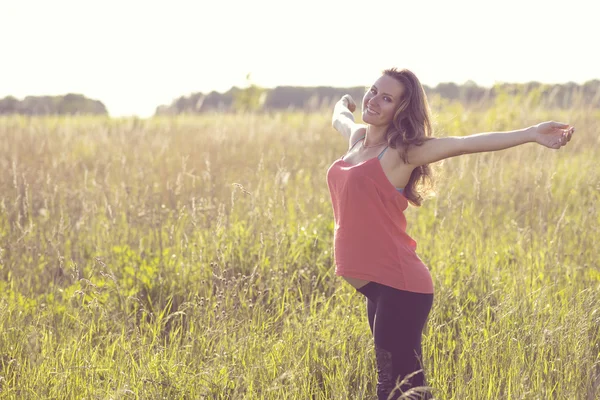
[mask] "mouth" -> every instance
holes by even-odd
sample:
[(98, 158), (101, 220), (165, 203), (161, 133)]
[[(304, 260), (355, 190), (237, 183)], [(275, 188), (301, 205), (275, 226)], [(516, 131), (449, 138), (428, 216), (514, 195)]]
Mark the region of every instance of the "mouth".
[(366, 109), (367, 113), (373, 115), (379, 115), (379, 113), (375, 111), (369, 106), (367, 106)]

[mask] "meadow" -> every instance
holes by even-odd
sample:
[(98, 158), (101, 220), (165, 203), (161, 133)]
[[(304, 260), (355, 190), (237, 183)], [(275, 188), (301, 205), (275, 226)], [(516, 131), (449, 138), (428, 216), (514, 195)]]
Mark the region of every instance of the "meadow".
[[(0, 127), (0, 399), (375, 399), (376, 378), (374, 351), (362, 296), (335, 274), (332, 255), (333, 215), (325, 177), (327, 167), (347, 150), (347, 142), (330, 126), (330, 112), (317, 113), (211, 114), (142, 120), (81, 117), (1, 117)], [(520, 128), (549, 119), (572, 123), (577, 130), (569, 145), (556, 152), (532, 143), (495, 153), (465, 155), (436, 164), (436, 195), (407, 210), (408, 232), (418, 243), (417, 252), (430, 268), (436, 290), (433, 308), (422, 338), (426, 375), (437, 399), (600, 399), (600, 195), (600, 112), (581, 105), (553, 111), (525, 99), (504, 99), (489, 108), (469, 108), (460, 104), (432, 101), (437, 137)]]

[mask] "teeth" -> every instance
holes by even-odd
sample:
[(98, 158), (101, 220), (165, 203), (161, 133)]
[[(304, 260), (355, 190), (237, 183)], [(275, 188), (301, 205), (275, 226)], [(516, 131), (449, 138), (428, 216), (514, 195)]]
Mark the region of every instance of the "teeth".
[(367, 111), (373, 114), (379, 115), (378, 114), (378, 113), (373, 110), (369, 107), (367, 107)]

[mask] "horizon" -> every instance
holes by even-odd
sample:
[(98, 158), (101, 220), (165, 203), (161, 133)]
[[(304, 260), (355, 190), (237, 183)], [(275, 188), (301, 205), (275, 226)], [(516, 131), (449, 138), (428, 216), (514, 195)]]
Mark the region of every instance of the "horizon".
[[(76, 93), (103, 103), (111, 116), (152, 116), (159, 105), (170, 105), (174, 99), (196, 93), (225, 92), (233, 87), (247, 87), (246, 75), (251, 74), (251, 83), (269, 89), (279, 86), (351, 88), (370, 85), (383, 69), (393, 67), (412, 69), (424, 85), (434, 88), (440, 83), (462, 84), (471, 80), (481, 87), (490, 87), (497, 83), (517, 83), (538, 82), (545, 84), (583, 83), (600, 78), (600, 61), (594, 52), (595, 22), (598, 6), (582, 0), (574, 0), (567, 6), (537, 0), (526, 3), (511, 0), (497, 4), (492, 16), (488, 10), (489, 5), (470, 0), (447, 3), (398, 5), (394, 2), (379, 1), (378, 7), (357, 2), (308, 2), (316, 6), (293, 9), (295, 19), (289, 19), (285, 4), (268, 0), (258, 1), (253, 4), (232, 0), (208, 5), (203, 2), (179, 1), (167, 5), (137, 0), (123, 3), (113, 0), (91, 5), (71, 0), (59, 0), (50, 4), (37, 0), (27, 0), (0, 7), (0, 35), (14, 38), (6, 44), (6, 59), (20, 61), (0, 66), (1, 75), (11, 77), (0, 85), (0, 97), (53, 96)], [(398, 20), (402, 37), (398, 42), (398, 52), (390, 52), (390, 44), (397, 38)], [(401, 18), (405, 15), (418, 15), (424, 18)], [(416, 40), (407, 34), (415, 32)], [(470, 7), (470, 13), (461, 10)]]
[[(576, 84), (580, 86), (591, 81), (599, 81), (599, 78), (589, 80), (580, 82), (571, 81), (561, 82), (551, 82), (553, 83), (535, 81), (521, 82), (496, 82), (491, 85), (482, 85), (472, 80), (468, 80), (464, 82), (439, 82), (435, 85), (429, 85), (422, 82), (423, 85), (435, 90), (438, 85), (443, 84), (454, 84), (460, 87), (465, 85), (469, 82), (473, 82), (477, 87), (485, 89), (490, 89), (497, 84), (519, 84), (538, 83), (542, 85), (566, 85), (572, 83)], [(65, 96), (69, 94), (80, 95), (84, 96), (87, 100), (100, 101), (106, 108), (108, 112), (111, 106), (101, 99), (89, 97), (84, 93), (64, 92), (66, 93), (48, 94), (29, 94), (22, 97), (18, 97), (10, 95), (0, 96), (0, 100), (7, 97), (13, 97), (22, 102), (27, 97), (44, 97)], [(189, 92), (176, 97), (167, 103), (161, 103), (156, 105), (155, 109), (161, 106), (171, 106), (173, 102), (182, 97), (188, 97), (194, 94), (200, 93), (206, 95), (216, 92), (221, 95), (233, 89), (243, 89), (243, 86), (232, 86), (223, 91), (213, 90), (202, 92)], [(288, 85), (282, 84), (274, 87), (260, 87), (263, 89), (272, 90), (278, 87), (311, 88), (324, 87), (329, 87), (337, 89), (350, 89), (360, 87), (363, 85), (339, 86), (307, 85)], [(133, 114), (131, 115), (113, 115), (109, 112), (109, 117), (139, 117), (144, 118), (151, 117), (155, 114), (142, 116)]]

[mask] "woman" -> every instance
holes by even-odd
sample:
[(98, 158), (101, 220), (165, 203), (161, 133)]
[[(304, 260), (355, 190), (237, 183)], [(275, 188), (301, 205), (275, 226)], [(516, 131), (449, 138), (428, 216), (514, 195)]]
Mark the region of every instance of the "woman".
[(433, 283), (428, 269), (416, 254), (416, 243), (406, 232), (406, 220), (403, 212), (409, 203), (420, 207), (423, 198), (418, 186), (430, 180), (431, 174), (428, 164), (462, 154), (501, 150), (529, 142), (536, 142), (549, 148), (558, 149), (569, 141), (574, 131), (569, 125), (555, 122), (546, 122), (517, 131), (484, 133), (461, 137), (432, 138), (431, 133), (430, 113), (425, 93), (417, 77), (408, 70), (389, 69), (385, 71), (364, 96), (362, 103), (362, 118), (366, 125), (355, 124), (352, 114), (356, 107), (351, 97), (346, 95), (336, 104), (332, 119), (333, 127), (349, 141), (349, 151), (329, 167), (327, 177), (335, 219), (334, 244), (336, 275), (341, 276), (366, 297), (368, 318), (374, 341), (378, 373), (377, 394), (379, 399), (387, 399), (390, 393), (399, 394), (413, 388), (426, 385), (421, 365), (421, 334), (433, 302)]

